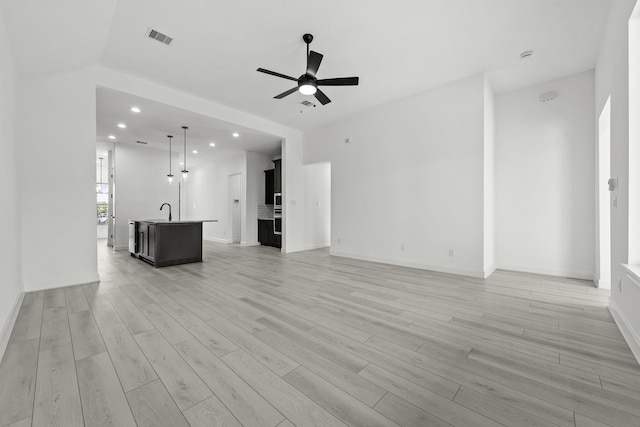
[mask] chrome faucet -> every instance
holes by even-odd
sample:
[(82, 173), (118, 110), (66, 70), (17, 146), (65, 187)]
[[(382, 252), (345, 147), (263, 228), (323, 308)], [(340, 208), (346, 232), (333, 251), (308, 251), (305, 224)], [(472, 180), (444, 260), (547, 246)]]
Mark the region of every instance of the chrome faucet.
[(166, 204), (169, 208), (169, 221), (172, 221), (171, 206), (169, 203), (163, 203), (160, 208), (161, 211)]

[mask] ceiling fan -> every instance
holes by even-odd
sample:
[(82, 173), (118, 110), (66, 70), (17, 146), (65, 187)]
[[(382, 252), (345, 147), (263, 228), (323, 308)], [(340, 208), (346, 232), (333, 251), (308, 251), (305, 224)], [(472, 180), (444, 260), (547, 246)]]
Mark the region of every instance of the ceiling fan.
[(359, 77), (345, 77), (322, 79), (317, 79), (316, 74), (323, 58), (323, 55), (314, 51), (309, 51), (309, 45), (313, 40), (312, 34), (304, 34), (302, 37), (307, 46), (307, 65), (306, 72), (297, 79), (280, 73), (261, 68), (256, 71), (297, 82), (297, 86), (274, 97), (276, 99), (281, 99), (297, 91), (305, 95), (314, 95), (317, 100), (323, 105), (332, 101), (317, 86), (354, 86), (359, 84)]

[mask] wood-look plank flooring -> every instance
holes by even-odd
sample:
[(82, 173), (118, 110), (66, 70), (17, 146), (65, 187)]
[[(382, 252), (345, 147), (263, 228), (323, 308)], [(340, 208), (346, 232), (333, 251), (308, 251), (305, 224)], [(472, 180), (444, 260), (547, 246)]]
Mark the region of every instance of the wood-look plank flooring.
[(205, 262), (157, 269), (99, 244), (100, 283), (26, 294), (0, 368), (0, 426), (99, 426), (373, 426), (640, 426), (640, 368), (607, 310), (608, 293), (584, 281), (500, 271), (483, 280), (329, 256), (327, 249), (285, 255), (270, 247), (243, 247), (204, 242)]

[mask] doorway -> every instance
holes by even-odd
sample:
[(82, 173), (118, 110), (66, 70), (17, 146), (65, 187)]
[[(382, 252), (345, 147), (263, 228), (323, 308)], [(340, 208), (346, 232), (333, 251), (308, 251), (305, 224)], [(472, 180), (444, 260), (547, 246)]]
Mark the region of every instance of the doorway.
[(234, 199), (232, 203), (232, 243), (241, 243), (241, 220), (240, 199)]
[(96, 213), (97, 235), (97, 240), (104, 240), (106, 245), (109, 235), (109, 217), (110, 211), (109, 206), (110, 202), (109, 179), (109, 163), (108, 152), (100, 150), (96, 153)]
[(230, 239), (228, 239), (229, 243), (241, 243), (242, 239), (242, 222), (241, 195), (242, 191), (241, 180), (241, 173), (229, 175), (228, 182), (228, 200), (230, 224)]
[(611, 106), (609, 97), (606, 102), (599, 117), (598, 124), (598, 151), (597, 194), (598, 205), (597, 209), (598, 215), (598, 229), (597, 262), (596, 264), (597, 274), (596, 286), (600, 288), (611, 289), (611, 216), (610, 207), (612, 203), (617, 203), (616, 199), (611, 200), (609, 183), (610, 173), (610, 138)]
[(330, 247), (331, 243), (331, 162), (321, 162), (304, 166), (305, 216), (304, 238), (306, 248), (311, 249)]

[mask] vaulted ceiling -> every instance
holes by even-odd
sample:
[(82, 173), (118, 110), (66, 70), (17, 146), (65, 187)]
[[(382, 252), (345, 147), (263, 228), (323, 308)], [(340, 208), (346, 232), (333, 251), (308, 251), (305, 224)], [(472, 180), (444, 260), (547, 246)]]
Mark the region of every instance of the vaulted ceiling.
[[(57, 72), (98, 63), (177, 88), (302, 130), (311, 129), (342, 117), (485, 71), (496, 92), (508, 91), (593, 68), (612, 0), (322, 0), (180, 0), (0, 0), (0, 4), (19, 73)], [(300, 104), (304, 99), (315, 100), (297, 93), (282, 100), (272, 99), (275, 95), (293, 87), (296, 83), (256, 72), (259, 66), (297, 77), (303, 73), (305, 66), (305, 45), (301, 38), (304, 33), (311, 33), (316, 37), (310, 48), (325, 55), (317, 77), (360, 76), (360, 86), (326, 88), (325, 93), (334, 101), (324, 106), (305, 107)], [(168, 47), (144, 35), (149, 27), (174, 38), (172, 45)], [(520, 60), (520, 52), (533, 49), (534, 55), (526, 60)]]

